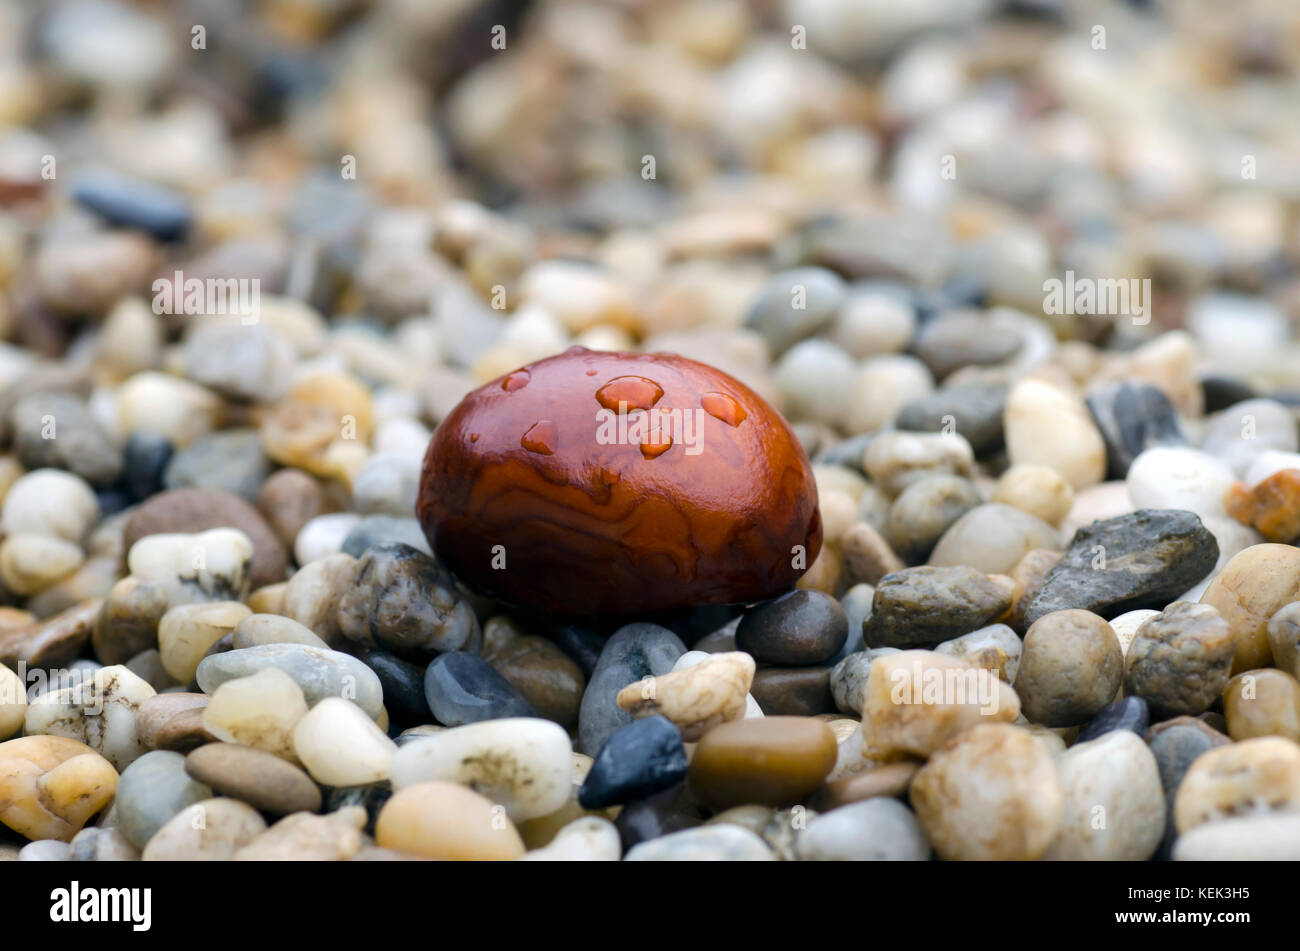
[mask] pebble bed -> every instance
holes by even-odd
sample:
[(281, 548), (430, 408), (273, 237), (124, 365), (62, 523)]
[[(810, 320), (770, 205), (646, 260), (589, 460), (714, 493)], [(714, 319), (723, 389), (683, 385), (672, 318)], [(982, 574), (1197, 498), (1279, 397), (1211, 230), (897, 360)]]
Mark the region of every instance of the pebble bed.
[[(1300, 182), (1300, 9), (1278, 3), (774, 0), (355, 2), (307, 0), (243, 4), (0, 1), (0, 859), (36, 860), (847, 860), (1300, 858)], [(809, 467), (822, 541), (794, 586), (747, 605), (704, 596), (683, 608), (577, 620), (538, 609), (556, 591), (492, 601), (435, 555), (417, 513), (433, 431), (470, 392), (572, 348), (683, 354), (751, 390), (785, 458)], [(1149, 283), (1142, 305), (1053, 308), (1050, 287), (1067, 277)], [(221, 313), (158, 289), (175, 275), (202, 287), (257, 280), (256, 310)], [(721, 516), (741, 525), (789, 514), (759, 505), (758, 453), (744, 458)], [(668, 472), (684, 446), (642, 446), (642, 465)], [(672, 606), (696, 589), (667, 580), (637, 596)], [(774, 567), (721, 549), (731, 576)], [(608, 599), (598, 575), (565, 591)]]

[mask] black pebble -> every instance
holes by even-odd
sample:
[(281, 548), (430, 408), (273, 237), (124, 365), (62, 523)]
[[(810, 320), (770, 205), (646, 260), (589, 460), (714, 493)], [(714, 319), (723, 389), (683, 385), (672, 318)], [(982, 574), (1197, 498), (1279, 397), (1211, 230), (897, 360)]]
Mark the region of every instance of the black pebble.
[(663, 716), (658, 715), (635, 721), (613, 733), (597, 755), (578, 796), (580, 805), (587, 809), (598, 809), (639, 799), (676, 786), (685, 778), (687, 771), (687, 758), (679, 730)]
[(1147, 702), (1141, 697), (1129, 696), (1112, 703), (1104, 708), (1087, 723), (1076, 738), (1076, 744), (1099, 738), (1107, 733), (1120, 729), (1128, 730), (1142, 736), (1149, 726), (1149, 712)]

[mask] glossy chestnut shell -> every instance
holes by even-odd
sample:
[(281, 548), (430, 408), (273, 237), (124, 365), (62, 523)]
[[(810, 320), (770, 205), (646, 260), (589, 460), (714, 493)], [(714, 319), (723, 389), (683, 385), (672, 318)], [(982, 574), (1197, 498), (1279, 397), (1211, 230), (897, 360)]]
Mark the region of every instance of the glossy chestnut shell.
[(476, 590), (509, 603), (557, 616), (619, 616), (672, 610), (696, 605), (747, 602), (769, 598), (791, 587), (821, 550), (822, 530), (815, 484), (807, 456), (782, 417), (751, 389), (713, 367), (675, 355), (597, 352), (576, 347), (488, 383), (466, 396), (436, 429), (424, 460), (416, 511), (438, 558)]

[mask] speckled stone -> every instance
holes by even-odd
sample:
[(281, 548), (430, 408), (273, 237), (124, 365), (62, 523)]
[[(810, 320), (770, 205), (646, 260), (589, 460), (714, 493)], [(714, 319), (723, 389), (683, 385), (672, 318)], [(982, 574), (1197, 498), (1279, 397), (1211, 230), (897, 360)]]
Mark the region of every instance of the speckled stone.
[(1050, 754), (1027, 730), (1007, 724), (981, 724), (961, 733), (930, 757), (911, 783), (910, 800), (926, 837), (943, 860), (1034, 860), (1044, 855), (1060, 831), (1064, 798)]
[(1126, 656), (1125, 693), (1145, 698), (1157, 720), (1184, 714), (1195, 715), (1209, 708), (1227, 684), (1235, 646), (1227, 623), (1213, 606), (1203, 604), (1176, 602), (1140, 626)]
[(1259, 737), (1208, 750), (1191, 763), (1175, 798), (1174, 811), (1175, 824), (1180, 836), (1202, 824), (1245, 814), (1275, 812), (1295, 813), (1300, 807), (1300, 747), (1293, 741), (1279, 737)]
[(674, 725), (664, 717), (656, 716), (633, 722), (614, 733), (598, 754), (578, 794), (579, 803), (586, 809), (598, 809), (643, 798), (676, 786), (687, 776), (687, 759), (680, 733)]
[(249, 747), (226, 743), (211, 743), (194, 750), (184, 761), (184, 769), (196, 782), (204, 784), (216, 793), (242, 801), (265, 813), (280, 815), (303, 811), (316, 813), (321, 807), (322, 799), (320, 790), (305, 772), (280, 757)]
[(750, 803), (778, 806), (798, 801), (817, 788), (835, 764), (836, 746), (834, 734), (819, 719), (795, 717), (768, 717), (734, 721), (714, 728), (705, 734), (696, 748), (690, 764), (690, 783), (692, 791), (703, 802), (716, 809)]
[(979, 492), (970, 480), (953, 475), (937, 475), (918, 480), (909, 485), (891, 504), (886, 535), (892, 548), (900, 557), (913, 564), (924, 561), (947, 530), (964, 515), (982, 503)]
[(981, 668), (997, 671), (1000, 678), (1007, 683), (1014, 683), (1018, 671), (1023, 649), (1022, 641), (1008, 625), (994, 624), (939, 644), (934, 648), (934, 652), (961, 658)]
[(1124, 730), (1140, 734), (1145, 732), (1150, 721), (1149, 707), (1144, 699), (1134, 696), (1121, 698), (1104, 707), (1084, 725), (1075, 742), (1086, 742), (1117, 730)]
[(436, 720), (448, 727), (508, 717), (537, 717), (537, 712), (511, 684), (484, 659), (460, 650), (438, 655), (425, 671), (425, 698)]
[(807, 666), (825, 663), (841, 649), (847, 636), (847, 621), (840, 605), (834, 598), (816, 591), (797, 590), (749, 609), (742, 618), (735, 634), (737, 649), (751, 654), (757, 662), (781, 666)]
[(1015, 684), (1026, 717), (1032, 722), (1052, 727), (1072, 726), (1084, 723), (1101, 711), (1116, 695), (1123, 680), (1123, 655), (1117, 637), (1104, 619), (1088, 611), (1066, 610), (1045, 615), (1032, 625), (1024, 638), (1023, 653)]
[(1049, 573), (1026, 610), (1025, 619), (1029, 624), (1054, 611), (1077, 608), (1112, 617), (1130, 610), (1147, 607), (1160, 609), (1208, 575), (1218, 559), (1218, 543), (1196, 515), (1185, 510), (1145, 509), (1135, 513), (1098, 521), (1078, 530), (1062, 558)]
[(871, 614), (863, 623), (863, 642), (872, 647), (910, 647), (938, 643), (970, 632), (997, 620), (1011, 607), (1012, 587), (971, 568), (922, 566), (903, 570), (884, 577), (876, 587)]

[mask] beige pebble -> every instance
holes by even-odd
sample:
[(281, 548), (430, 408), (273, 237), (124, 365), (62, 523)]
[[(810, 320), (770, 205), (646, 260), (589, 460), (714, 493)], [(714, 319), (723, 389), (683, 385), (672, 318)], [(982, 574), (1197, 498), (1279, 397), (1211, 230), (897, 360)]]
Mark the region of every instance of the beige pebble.
[(72, 542), (45, 534), (9, 535), (0, 545), (0, 578), (9, 590), (23, 597), (35, 595), (77, 570), (84, 560), (82, 549)]
[(1046, 465), (1013, 465), (997, 479), (992, 495), (992, 501), (1008, 505), (1034, 516), (1051, 525), (1058, 525), (1069, 512), (1074, 502), (1074, 490), (1056, 470)]
[(266, 831), (266, 823), (253, 807), (233, 799), (218, 797), (191, 804), (172, 817), (146, 844), (141, 858), (146, 861), (223, 861), (232, 859), (236, 853)]
[(234, 861), (340, 861), (352, 858), (363, 846), (362, 830), (366, 823), (366, 812), (361, 806), (349, 806), (324, 816), (307, 813), (298, 813), (285, 817), (233, 854)]
[(369, 784), (388, 778), (391, 760), (398, 747), (362, 709), (351, 701), (329, 696), (316, 704), (295, 726), (292, 739), (294, 753), (316, 782), (330, 786), (348, 786)]
[(1280, 737), (1260, 737), (1218, 747), (1203, 753), (1193, 761), (1180, 786), (1174, 804), (1174, 817), (1177, 830), (1182, 835), (1201, 824), (1231, 817), (1274, 812), (1300, 812), (1300, 747), (1294, 741)]
[(248, 746), (294, 761), (293, 738), (295, 728), (308, 711), (302, 690), (295, 681), (278, 668), (268, 667), (252, 675), (227, 681), (218, 686), (202, 714), (202, 721), (205, 728), (221, 740)]
[(1032, 860), (1042, 857), (1059, 833), (1064, 798), (1050, 754), (1028, 731), (1009, 724), (981, 724), (957, 736), (931, 757), (915, 776), (910, 787), (910, 799), (922, 829), (940, 857), (947, 860)]
[(250, 615), (251, 611), (240, 602), (224, 601), (211, 603), (179, 605), (168, 610), (161, 618), (158, 628), (158, 642), (164, 668), (178, 683), (188, 683), (193, 680), (199, 664), (209, 649), (226, 635), (232, 633), (239, 622)]
[(29, 839), (54, 839), (69, 842), (87, 821), (111, 802), (116, 789), (119, 774), (106, 759), (84, 743), (55, 735), (41, 735), (13, 739), (0, 744), (0, 822)]
[(880, 532), (867, 521), (857, 521), (843, 535), (841, 542), (847, 584), (867, 583), (873, 585), (886, 575), (900, 570), (906, 566)]
[(1270, 666), (1273, 661), (1267, 630), (1270, 619), (1287, 604), (1300, 599), (1300, 549), (1289, 545), (1267, 543), (1248, 547), (1231, 558), (1214, 579), (1201, 597), (1201, 602), (1217, 608), (1229, 625), (1236, 645), (1232, 667), (1232, 673)]
[(661, 714), (678, 726), (685, 741), (697, 741), (710, 729), (718, 724), (743, 718), (746, 708), (746, 699), (756, 668), (754, 660), (748, 653), (736, 651), (710, 655), (694, 666), (631, 684), (617, 695), (618, 706), (637, 718)]
[(527, 853), (520, 859), (527, 861), (617, 861), (621, 857), (622, 849), (619, 834), (614, 824), (607, 819), (595, 816), (585, 816), (572, 821), (561, 829), (547, 846)]
[(1055, 470), (1074, 491), (1100, 483), (1105, 478), (1107, 458), (1104, 441), (1083, 401), (1078, 395), (1041, 380), (1029, 378), (1016, 383), (1008, 393), (1004, 422), (1007, 450), (1012, 466), (1039, 465)]
[(1222, 692), (1223, 710), (1227, 721), (1228, 733), (1234, 741), (1267, 736), (1280, 736), (1300, 743), (1300, 683), (1290, 674), (1272, 667), (1243, 672), (1232, 678)]
[(375, 842), (382, 847), (443, 860), (515, 860), (525, 853), (523, 840), (503, 808), (484, 797), (460, 785), (437, 781), (417, 784), (398, 791), (383, 806), (375, 825)]

